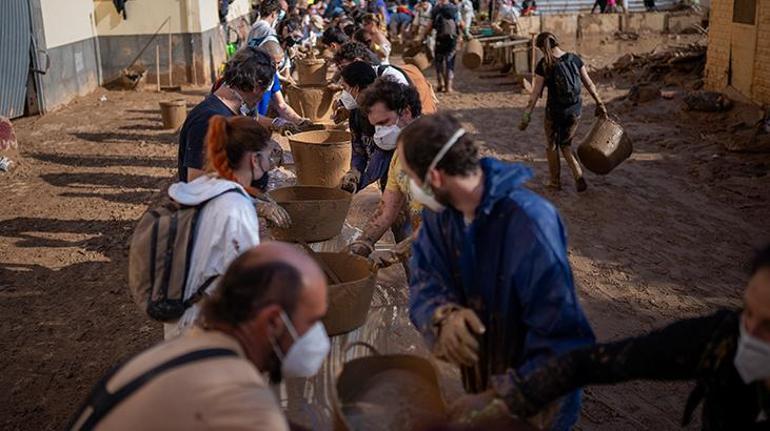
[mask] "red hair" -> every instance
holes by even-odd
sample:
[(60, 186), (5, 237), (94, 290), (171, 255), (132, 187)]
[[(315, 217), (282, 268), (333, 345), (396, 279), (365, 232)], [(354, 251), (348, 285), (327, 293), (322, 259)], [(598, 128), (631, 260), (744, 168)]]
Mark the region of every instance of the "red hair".
[(234, 171), (248, 154), (246, 153), (264, 151), (268, 146), (270, 132), (256, 122), (253, 118), (241, 116), (227, 118), (216, 114), (210, 120), (206, 137), (207, 171), (216, 173), (223, 178), (235, 181)]

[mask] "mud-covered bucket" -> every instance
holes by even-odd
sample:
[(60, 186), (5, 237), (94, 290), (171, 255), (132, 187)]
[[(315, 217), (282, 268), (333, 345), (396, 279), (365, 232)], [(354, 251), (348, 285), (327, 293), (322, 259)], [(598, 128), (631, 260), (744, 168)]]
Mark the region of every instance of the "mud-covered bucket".
[(362, 343), (352, 343), (346, 350), (356, 345), (364, 345), (375, 353), (371, 356), (357, 358), (345, 363), (336, 383), (336, 397), (334, 405), (334, 431), (365, 431), (415, 430), (424, 429), (432, 425), (444, 423), (448, 418), (447, 407), (441, 393), (436, 370), (429, 360), (419, 356), (403, 354), (381, 354), (368, 344)]
[(421, 70), (425, 70), (429, 68), (431, 64), (431, 62), (425, 52), (419, 51), (417, 52), (410, 52), (411, 55), (404, 54), (403, 59), (405, 64), (411, 64), (415, 66)]
[(620, 124), (609, 118), (598, 118), (589, 133), (578, 147), (577, 152), (579, 159), (586, 168), (595, 174), (606, 175), (632, 154), (633, 148), (631, 140)]
[(482, 44), (479, 40), (474, 38), (467, 41), (465, 47), (462, 57), (462, 62), (465, 67), (469, 69), (476, 69), (482, 65), (484, 58), (484, 49)]
[(187, 107), (185, 99), (178, 99), (176, 100), (167, 101), (159, 103), (160, 107), (162, 121), (164, 129), (177, 129), (182, 126), (186, 118), (187, 112)]
[(315, 85), (301, 85), (297, 86), (291, 85), (284, 87), (288, 100), (288, 104), (301, 116), (307, 118), (311, 121), (316, 122), (321, 122), (330, 121), (333, 110), (333, 103), (337, 91), (329, 89), (325, 84)]
[(298, 76), (298, 81), (300, 85), (325, 85), (327, 81), (328, 62), (321, 58), (308, 58), (304, 59), (296, 60), (296, 68)]
[(292, 186), (277, 189), (269, 192), (268, 195), (287, 211), (292, 221), (291, 226), (287, 229), (275, 227), (271, 228), (271, 232), (274, 238), (278, 240), (297, 242), (310, 242), (325, 241), (339, 234), (347, 215), (351, 200), (351, 194), (337, 188), (314, 186)]
[(295, 164), (298, 184), (305, 185), (314, 185), (330, 187), (337, 187), (345, 173), (349, 170), (352, 155), (351, 136), (349, 132), (336, 130), (316, 130), (289, 135), (288, 139)]
[[(328, 294), (328, 309), (323, 321), (329, 335), (334, 336), (347, 333), (361, 327), (366, 321), (373, 297), (376, 281), (376, 274), (367, 258), (347, 253), (313, 252), (314, 258), (320, 261), (329, 279)], [(328, 276), (330, 271), (336, 280)]]

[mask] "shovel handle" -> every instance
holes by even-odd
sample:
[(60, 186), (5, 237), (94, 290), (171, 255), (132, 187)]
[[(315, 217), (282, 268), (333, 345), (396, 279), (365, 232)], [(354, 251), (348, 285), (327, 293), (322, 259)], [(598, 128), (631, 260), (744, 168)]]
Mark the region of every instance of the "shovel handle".
[(346, 344), (343, 348), (343, 353), (346, 354), (354, 347), (360, 346), (366, 348), (372, 352), (376, 356), (382, 356), (378, 349), (371, 344), (367, 342), (361, 341), (357, 341)]

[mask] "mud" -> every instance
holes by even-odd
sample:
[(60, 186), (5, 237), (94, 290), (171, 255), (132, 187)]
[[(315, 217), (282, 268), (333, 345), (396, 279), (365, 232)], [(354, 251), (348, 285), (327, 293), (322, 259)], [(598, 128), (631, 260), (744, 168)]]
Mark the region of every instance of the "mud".
[(315, 84), (303, 85), (298, 86), (290, 85), (285, 86), (283, 91), (288, 99), (288, 104), (301, 116), (315, 122), (325, 122), (330, 120), (333, 112), (333, 103), (337, 92), (329, 89), (325, 84), (319, 85)]
[[(99, 91), (44, 117), (14, 121), (20, 148), (13, 171), (0, 175), (0, 319), (0, 429), (14, 430), (59, 430), (102, 373), (127, 357), (161, 340), (160, 325), (147, 321), (133, 304), (126, 289), (127, 242), (136, 220), (176, 172), (176, 135), (162, 129), (158, 105), (168, 94)], [(547, 177), (542, 101), (527, 132), (515, 129), (528, 97), (514, 92), (513, 78), (484, 67), (471, 72), (459, 66), (455, 94), (440, 94), (441, 110), (452, 112), (482, 145), (482, 154), (532, 165), (536, 176), (528, 185), (551, 200), (561, 213), (569, 239), (569, 254), (580, 299), (601, 342), (641, 333), (678, 319), (740, 304), (752, 247), (768, 240), (767, 219), (770, 212), (770, 157), (766, 154), (731, 153), (722, 144), (736, 138), (731, 127), (741, 106), (727, 113), (682, 112), (680, 91), (670, 100), (658, 98), (638, 107), (624, 100), (628, 85), (617, 78), (599, 78), (599, 89), (611, 112), (634, 138), (635, 154), (604, 178), (587, 173), (589, 190), (579, 195), (570, 188), (551, 193), (542, 185)], [(368, 341), (384, 353), (408, 353), (429, 358), (429, 353), (408, 319), (406, 282), (401, 267), (395, 266), (379, 272), (368, 320), (358, 329), (332, 339), (331, 355), (316, 378), (290, 381), (280, 389), (280, 399), (292, 420), (318, 430), (330, 429), (336, 378), (345, 362), (371, 353), (357, 347), (345, 354), (343, 347), (353, 341)], [(676, 430), (691, 384), (636, 382), (608, 387), (588, 387), (584, 393), (580, 430)], [(374, 212), (380, 193), (369, 188), (355, 196), (341, 235), (317, 247), (329, 251), (340, 250)], [(644, 38), (637, 42), (597, 46), (597, 51), (579, 51), (590, 67), (603, 68), (627, 52), (649, 52)], [(451, 403), (461, 392), (457, 371), (444, 363), (435, 362), (446, 402)], [(591, 125), (592, 102), (586, 100), (578, 138), (585, 136)], [(182, 95), (191, 106), (201, 100), (206, 91), (185, 89)], [(653, 42), (665, 45), (689, 42), (673, 38)], [(376, 247), (390, 247), (390, 235)], [(697, 422), (685, 430), (699, 429)]]
[(278, 240), (297, 242), (313, 242), (324, 241), (339, 235), (348, 212), (350, 205), (351, 195), (339, 189), (315, 186), (291, 186), (269, 191), (269, 196), (282, 206), (288, 213), (292, 221), (291, 226), (287, 229), (275, 227), (271, 228), (271, 232), (274, 238)]
[(350, 142), (351, 136), (349, 132), (337, 130), (319, 130), (300, 133), (290, 136), (288, 140), (294, 163), (293, 169), (297, 174), (298, 184), (332, 187), (338, 186), (343, 176), (350, 168), (352, 149)]

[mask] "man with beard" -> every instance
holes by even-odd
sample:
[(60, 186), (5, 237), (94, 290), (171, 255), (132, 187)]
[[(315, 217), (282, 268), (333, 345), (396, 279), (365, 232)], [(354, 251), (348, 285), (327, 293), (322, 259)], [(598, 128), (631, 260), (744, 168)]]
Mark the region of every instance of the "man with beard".
[[(422, 225), (412, 248), (409, 302), (411, 319), (437, 357), (460, 366), (466, 391), (474, 393), (488, 389), (492, 376), (506, 374), (511, 368), (524, 375), (556, 355), (594, 343), (594, 336), (577, 298), (567, 252), (565, 230), (558, 212), (548, 201), (523, 186), (532, 176), (531, 170), (520, 164), (479, 157), (479, 147), (452, 116), (439, 114), (418, 118), (399, 133), (397, 151), (404, 171), (409, 177), (412, 198), (423, 204)], [(580, 408), (580, 391), (570, 391), (557, 401), (554, 415), (542, 421), (541, 429), (570, 430), (578, 419)]]
[(289, 427), (278, 402), (261, 374), (268, 373), (274, 383), (285, 377), (310, 377), (318, 371), (328, 352), (330, 343), (321, 320), (327, 311), (327, 286), (325, 276), (315, 261), (300, 249), (284, 243), (270, 242), (246, 252), (234, 261), (228, 269), (216, 294), (204, 303), (202, 318), (198, 324), (180, 336), (141, 353), (104, 377), (78, 412), (70, 429), (135, 430), (208, 430), (215, 429), (288, 431)]

